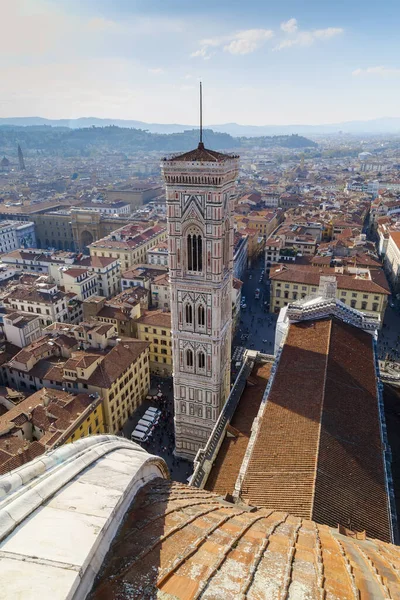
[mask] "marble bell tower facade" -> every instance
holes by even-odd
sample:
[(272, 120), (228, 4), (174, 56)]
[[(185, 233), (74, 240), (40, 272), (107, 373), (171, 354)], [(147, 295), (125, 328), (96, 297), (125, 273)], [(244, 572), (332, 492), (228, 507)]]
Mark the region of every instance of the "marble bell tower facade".
[(201, 141), (195, 150), (162, 161), (162, 171), (166, 187), (166, 192), (169, 244), (169, 269), (171, 293), (175, 427), (175, 454), (193, 460), (199, 448), (204, 447), (230, 391), (230, 375), (232, 320), (233, 227), (232, 218), (239, 164), (239, 157), (208, 150)]

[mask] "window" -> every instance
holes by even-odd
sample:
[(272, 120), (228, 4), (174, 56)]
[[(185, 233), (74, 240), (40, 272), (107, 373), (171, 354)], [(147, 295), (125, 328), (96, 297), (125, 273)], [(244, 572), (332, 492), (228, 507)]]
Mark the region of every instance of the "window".
[(379, 296), (374, 296), (374, 300), (379, 300)]
[(205, 367), (205, 356), (204, 352), (200, 352), (198, 355), (198, 368), (200, 369), (204, 369)]
[(281, 283), (277, 283), (277, 287), (281, 287)]
[(288, 299), (289, 295), (289, 293), (290, 292), (286, 291), (284, 293), (284, 298), (287, 299)]
[(166, 336), (167, 334), (166, 330), (162, 330), (161, 333), (163, 336)]
[(357, 293), (352, 293), (352, 298), (357, 298)]
[(361, 308), (362, 310), (366, 310), (367, 308), (367, 303), (368, 302), (364, 301), (361, 304)]
[(346, 291), (342, 291), (341, 294), (342, 296), (346, 296), (347, 294), (347, 292)]
[(298, 289), (298, 285), (294, 285), (293, 288), (293, 289), (297, 290)]
[(356, 308), (356, 300), (351, 300), (351, 301), (350, 303), (352, 308)]
[(186, 324), (192, 324), (193, 322), (193, 314), (192, 305), (188, 304), (186, 304), (185, 309), (185, 316)]
[(190, 234), (187, 237), (187, 263), (189, 271), (202, 271), (202, 235)]
[(306, 289), (306, 286), (302, 286), (302, 291), (306, 291), (307, 287)]
[(205, 310), (203, 305), (199, 305), (198, 308), (198, 325), (200, 326), (204, 326), (205, 324)]
[(285, 284), (285, 288), (288, 289), (289, 288), (289, 284)]
[(193, 351), (190, 349), (189, 348), (186, 352), (186, 365), (189, 367), (193, 367)]
[(372, 308), (373, 311), (376, 312), (378, 311), (378, 303), (373, 303)]
[(281, 295), (281, 290), (277, 290), (276, 293), (276, 297), (280, 297)]
[(316, 292), (317, 290), (318, 289), (314, 287), (312, 288), (311, 289), (312, 292)]
[(364, 294), (363, 297), (363, 299), (368, 299), (368, 295), (366, 294)]

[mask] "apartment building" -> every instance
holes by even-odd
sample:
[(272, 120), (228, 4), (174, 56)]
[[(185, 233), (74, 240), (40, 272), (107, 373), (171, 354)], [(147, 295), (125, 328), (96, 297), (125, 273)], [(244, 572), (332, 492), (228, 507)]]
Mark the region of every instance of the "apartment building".
[(10, 360), (2, 365), (1, 370), (3, 384), (21, 391), (34, 391), (44, 387), (51, 389), (65, 390), (72, 393), (81, 393), (97, 394), (102, 397), (106, 430), (112, 434), (119, 431), (129, 416), (136, 410), (148, 393), (150, 384), (149, 355), (149, 342), (127, 338), (110, 340), (112, 344), (101, 349), (92, 347), (83, 350), (80, 342), (67, 331), (55, 330), (23, 349)]
[(46, 279), (39, 278), (33, 285), (24, 285), (20, 284), (13, 286), (11, 290), (7, 292), (3, 300), (4, 307), (22, 313), (39, 315), (41, 327), (45, 327), (55, 321), (64, 322), (69, 322), (68, 307), (68, 295), (58, 289), (58, 286), (52, 283), (48, 283)]
[(157, 276), (168, 274), (168, 267), (160, 265), (150, 265), (142, 264), (134, 267), (123, 272), (121, 282), (122, 290), (125, 290), (131, 287), (140, 286), (150, 291), (152, 283)]
[(168, 266), (168, 246), (167, 242), (163, 242), (149, 249), (147, 253), (147, 260), (148, 264), (161, 265)]
[(73, 294), (76, 298), (82, 302), (91, 296), (96, 295), (98, 290), (97, 283), (97, 275), (86, 269), (76, 268), (71, 268), (65, 269), (60, 269), (60, 285), (64, 288), (65, 292)]
[(109, 235), (89, 245), (90, 256), (107, 257), (115, 258), (120, 261), (122, 272), (136, 264), (145, 263), (147, 259), (147, 253), (149, 249), (162, 242), (167, 238), (167, 231), (166, 227), (158, 224), (151, 227), (144, 228), (143, 224), (129, 224), (113, 232)]
[(93, 296), (83, 303), (85, 320), (93, 319), (101, 323), (113, 324), (119, 336), (136, 337), (136, 321), (141, 315), (141, 293), (128, 289), (113, 298), (108, 300), (95, 296)]
[(170, 312), (171, 307), (170, 296), (170, 288), (169, 277), (168, 273), (166, 273), (154, 278), (151, 284), (151, 303), (153, 308), (159, 308)]
[(76, 394), (60, 390), (42, 388), (15, 405), (8, 404), (8, 410), (0, 416), (0, 475), (8, 472), (46, 451), (77, 440), (88, 435), (99, 434), (105, 432), (102, 398), (97, 394), (80, 393)]
[(0, 222), (0, 253), (6, 253), (21, 247), (36, 247), (35, 227), (33, 222), (21, 221), (13, 221), (4, 221)]
[(158, 310), (146, 313), (137, 320), (137, 336), (139, 339), (150, 343), (150, 367), (151, 373), (161, 376), (168, 376), (172, 375), (172, 348), (171, 325), (171, 313)]
[(400, 231), (390, 231), (388, 234), (386, 250), (386, 253), (384, 257), (384, 266), (391, 285), (395, 293), (400, 292)]
[(6, 340), (10, 343), (21, 348), (27, 346), (37, 339), (42, 335), (42, 328), (39, 316), (33, 315), (21, 314), (17, 312), (3, 315), (3, 330)]
[(300, 265), (281, 265), (270, 268), (270, 275), (271, 284), (270, 289), (270, 312), (277, 313), (290, 302), (318, 295), (321, 276), (334, 276), (336, 280), (336, 298), (345, 304), (362, 312), (369, 314), (379, 315), (382, 325), (390, 289), (382, 270), (363, 269), (355, 267), (324, 268)]

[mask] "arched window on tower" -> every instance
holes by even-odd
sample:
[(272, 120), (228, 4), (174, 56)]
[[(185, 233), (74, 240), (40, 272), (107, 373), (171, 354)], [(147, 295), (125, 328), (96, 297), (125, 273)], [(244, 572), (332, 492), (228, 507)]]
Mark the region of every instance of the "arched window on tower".
[(198, 308), (198, 313), (197, 317), (198, 323), (199, 326), (204, 327), (205, 325), (205, 310), (203, 305), (199, 305)]
[(187, 237), (187, 263), (188, 271), (195, 271), (197, 272), (202, 271), (202, 238), (201, 234), (189, 234)]
[(191, 304), (186, 304), (185, 309), (185, 318), (186, 324), (192, 324), (193, 322), (193, 309)]
[(227, 268), (229, 267), (229, 262), (230, 242), (230, 238), (229, 223), (227, 220), (225, 223), (225, 228), (223, 240), (223, 266)]
[(202, 351), (198, 353), (198, 368), (201, 369), (205, 369), (205, 355)]
[(186, 366), (189, 367), (193, 367), (193, 352), (191, 349), (187, 349), (186, 352)]

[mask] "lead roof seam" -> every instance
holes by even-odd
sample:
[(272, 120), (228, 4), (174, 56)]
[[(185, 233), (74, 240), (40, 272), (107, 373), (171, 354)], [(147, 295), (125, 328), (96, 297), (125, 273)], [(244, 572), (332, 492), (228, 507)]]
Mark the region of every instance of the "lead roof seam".
[(208, 576), (206, 581), (201, 582), (200, 588), (197, 592), (193, 597), (192, 600), (196, 600), (202, 597), (204, 593), (208, 587), (212, 579), (220, 569), (234, 545), (238, 543), (239, 541), (255, 523), (269, 516), (261, 515), (253, 519), (242, 528), (238, 534), (229, 544), (225, 545), (222, 551), (223, 553), (216, 566), (214, 566), (211, 572)]
[(280, 589), (279, 600), (289, 600), (289, 591), (292, 580), (293, 567), (293, 563), (296, 551), (296, 547), (298, 539), (300, 529), (302, 525), (302, 518), (300, 521), (296, 526), (292, 536), (291, 542), (291, 546), (288, 553), (288, 559), (286, 565), (286, 572), (284, 577), (284, 581)]
[(329, 532), (332, 538), (336, 543), (339, 549), (339, 552), (345, 565), (354, 597), (354, 600), (360, 600), (360, 592), (358, 587), (355, 581), (355, 578), (353, 572), (353, 567), (350, 561), (349, 557), (345, 551), (342, 544), (338, 538), (334, 535), (332, 529), (329, 528)]
[(156, 546), (163, 543), (167, 539), (185, 526), (192, 523), (195, 520), (217, 510), (224, 508), (220, 505), (198, 513), (187, 521), (176, 526), (172, 528), (165, 534), (159, 537), (157, 540), (138, 555), (125, 567), (121, 571), (116, 573), (114, 580), (120, 579), (138, 562), (148, 555), (148, 554), (154, 550)]
[[(384, 599), (393, 599), (389, 589), (385, 583), (382, 576), (379, 572), (373, 561), (363, 549), (360, 543), (355, 548), (356, 552), (358, 550), (364, 560), (367, 564), (368, 569), (371, 571), (373, 576), (376, 580), (382, 589), (384, 593)], [(351, 541), (351, 542), (354, 547), (354, 542)]]
[[(182, 564), (196, 552), (215, 531), (220, 529), (227, 521), (232, 519), (237, 516), (243, 515), (246, 511), (242, 510), (242, 511), (233, 513), (226, 516), (220, 519), (218, 523), (211, 526), (206, 532), (203, 537), (187, 547), (188, 551), (184, 556), (178, 557), (177, 563), (173, 563), (172, 567), (175, 573), (179, 569)], [(157, 582), (158, 589), (169, 577), (174, 574), (170, 571), (168, 573), (162, 574), (159, 578)], [(225, 508), (222, 504), (219, 508)], [(191, 522), (194, 520), (196, 519), (192, 519)]]
[[(264, 540), (256, 555), (254, 560), (249, 569), (249, 575), (247, 579), (241, 589), (240, 594), (240, 600), (244, 600), (247, 598), (247, 594), (253, 583), (255, 574), (260, 563), (263, 558), (266, 551), (269, 545), (271, 536), (281, 524), (285, 523), (289, 515), (285, 514), (284, 518), (279, 520), (271, 527), (267, 537)], [(269, 517), (273, 512), (271, 510)]]

